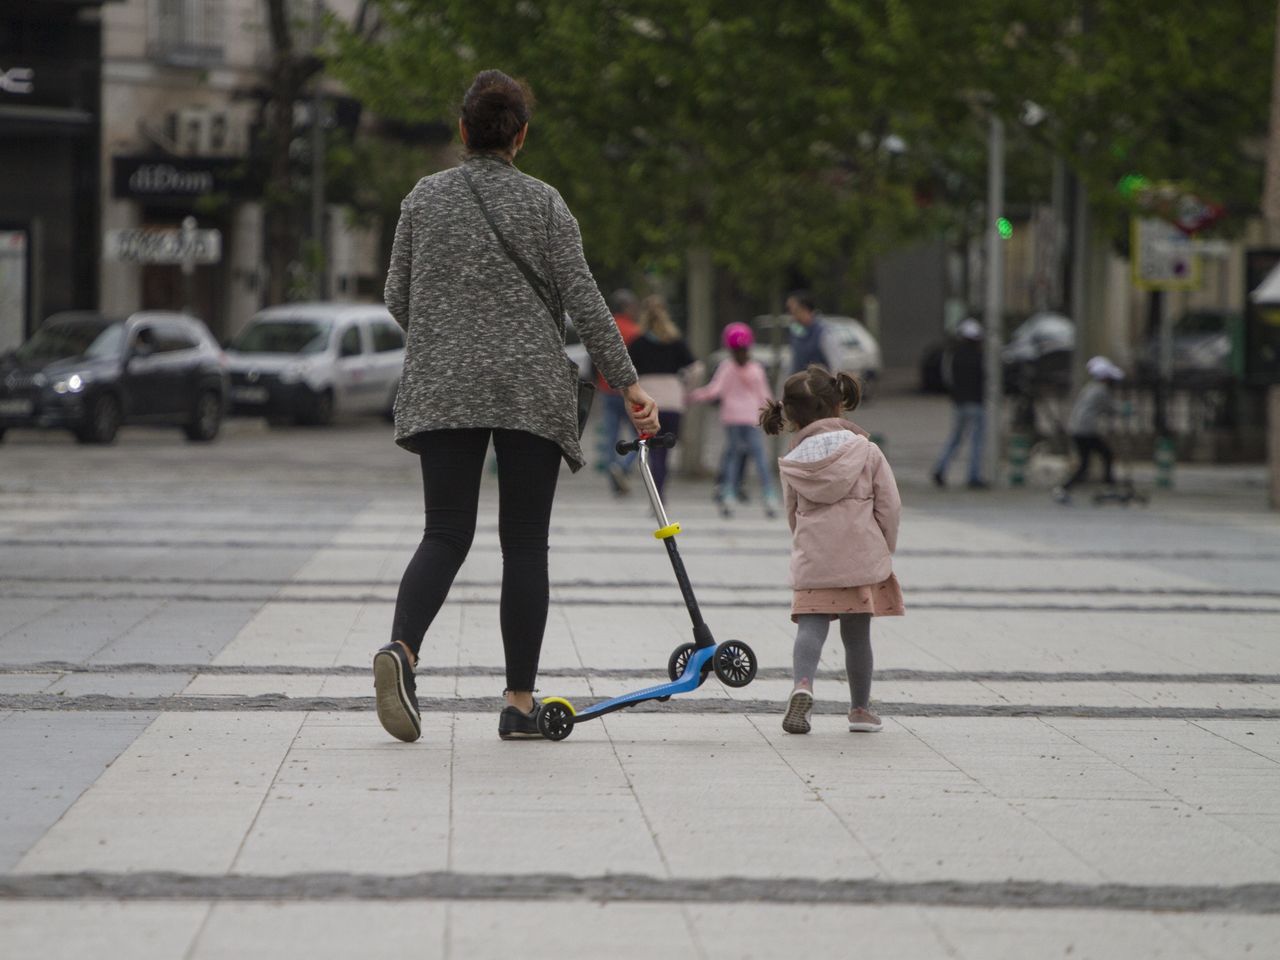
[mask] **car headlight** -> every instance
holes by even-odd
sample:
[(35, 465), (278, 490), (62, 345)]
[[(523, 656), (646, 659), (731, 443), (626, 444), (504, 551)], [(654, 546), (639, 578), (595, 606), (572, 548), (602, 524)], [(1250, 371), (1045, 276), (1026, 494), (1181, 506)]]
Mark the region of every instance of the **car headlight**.
[(60, 395), (80, 393), (88, 382), (88, 376), (84, 374), (72, 374), (71, 376), (55, 381), (52, 386), (53, 392)]

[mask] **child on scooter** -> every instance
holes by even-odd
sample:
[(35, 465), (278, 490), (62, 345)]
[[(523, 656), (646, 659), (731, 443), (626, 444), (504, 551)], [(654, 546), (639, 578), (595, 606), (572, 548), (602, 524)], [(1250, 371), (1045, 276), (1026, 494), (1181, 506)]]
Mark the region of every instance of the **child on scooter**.
[(781, 724), (791, 734), (809, 733), (815, 674), (831, 621), (839, 620), (851, 698), (848, 727), (851, 732), (878, 732), (883, 723), (869, 707), (873, 665), (870, 632), (871, 617), (903, 615), (904, 605), (900, 585), (892, 570), (892, 555), (896, 547), (901, 502), (894, 476), (882, 452), (857, 426), (843, 418), (842, 412), (857, 408), (861, 391), (855, 377), (813, 365), (785, 381), (782, 401), (769, 403), (760, 412), (760, 425), (772, 436), (787, 428), (796, 432), (788, 453), (779, 460), (788, 519), (793, 535), (791, 574), (793, 590), (792, 620), (798, 625), (793, 655), (794, 686)]
[(725, 431), (726, 443), (723, 474), (717, 499), (723, 516), (730, 517), (743, 463), (748, 454), (754, 462), (760, 477), (765, 513), (770, 518), (776, 516), (777, 499), (758, 423), (760, 407), (773, 400), (764, 366), (751, 358), (750, 351), (755, 337), (747, 324), (735, 321), (725, 328), (722, 340), (732, 355), (719, 364), (710, 382), (688, 395), (692, 403), (720, 400), (720, 418)]

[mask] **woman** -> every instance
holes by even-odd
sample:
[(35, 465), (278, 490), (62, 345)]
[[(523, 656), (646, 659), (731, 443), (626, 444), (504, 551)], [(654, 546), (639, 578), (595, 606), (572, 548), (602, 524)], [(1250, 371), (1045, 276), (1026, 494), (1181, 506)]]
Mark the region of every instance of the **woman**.
[(656, 404), (640, 386), (622, 340), (586, 265), (577, 223), (554, 188), (518, 171), (512, 163), (525, 142), (533, 101), (529, 89), (496, 69), (478, 73), (464, 100), (458, 127), (468, 153), (461, 166), (423, 178), (402, 202), (385, 289), (386, 306), (407, 332), (405, 363), (395, 406), (396, 442), (420, 457), (426, 510), (425, 534), (401, 581), (389, 643), (374, 655), (374, 677), (378, 718), (389, 734), (409, 743), (422, 734), (413, 671), (425, 633), (444, 602), (473, 539), (483, 465), (492, 436), (498, 464), (500, 539), (503, 557), (500, 622), (506, 662), (506, 703), (498, 722), (503, 740), (538, 737), (532, 693), (548, 610), (548, 528), (561, 458), (576, 472), (583, 464), (577, 419), (577, 368), (564, 354), (564, 313), (569, 313), (598, 370), (625, 396), (636, 430), (654, 433), (660, 424)]
[[(680, 425), (686, 405), (686, 385), (701, 378), (702, 365), (697, 361), (671, 318), (661, 297), (649, 295), (641, 304), (639, 318), (640, 336), (631, 342), (629, 353), (638, 375), (640, 386), (649, 393), (660, 406), (660, 432), (679, 435)], [(659, 495), (663, 492), (667, 471), (668, 448), (655, 446), (650, 452), (650, 466)]]

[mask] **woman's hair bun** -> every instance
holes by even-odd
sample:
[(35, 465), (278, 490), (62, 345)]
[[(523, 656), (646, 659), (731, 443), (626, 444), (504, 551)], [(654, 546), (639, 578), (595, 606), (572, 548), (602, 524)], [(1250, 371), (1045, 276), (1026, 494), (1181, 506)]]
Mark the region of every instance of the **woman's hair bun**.
[(531, 120), (534, 103), (533, 94), (527, 84), (498, 70), (485, 70), (476, 75), (463, 100), (461, 117), (467, 136), (467, 147), (473, 151), (509, 150), (518, 132)]

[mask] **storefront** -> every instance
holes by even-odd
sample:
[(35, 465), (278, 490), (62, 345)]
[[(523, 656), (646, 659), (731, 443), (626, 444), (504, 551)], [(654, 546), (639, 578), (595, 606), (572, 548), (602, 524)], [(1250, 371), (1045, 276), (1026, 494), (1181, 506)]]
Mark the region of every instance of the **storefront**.
[(179, 266), (163, 264), (136, 265), (139, 308), (183, 310), (203, 319), (218, 336), (228, 335), (228, 292), (233, 288), (231, 263), (236, 252), (236, 200), (243, 192), (247, 181), (244, 161), (225, 157), (184, 157), (153, 155), (111, 157), (111, 189), (113, 199), (132, 202), (138, 229), (177, 228), (186, 217), (193, 217), (201, 230), (217, 230), (222, 238), (222, 255), (217, 263), (198, 266), (187, 284)]
[(101, 0), (48, 2), (7, 2), (0, 10), (0, 351), (11, 348), (27, 336), (43, 318), (56, 311), (97, 306), (97, 292), (101, 35), (98, 10)]

